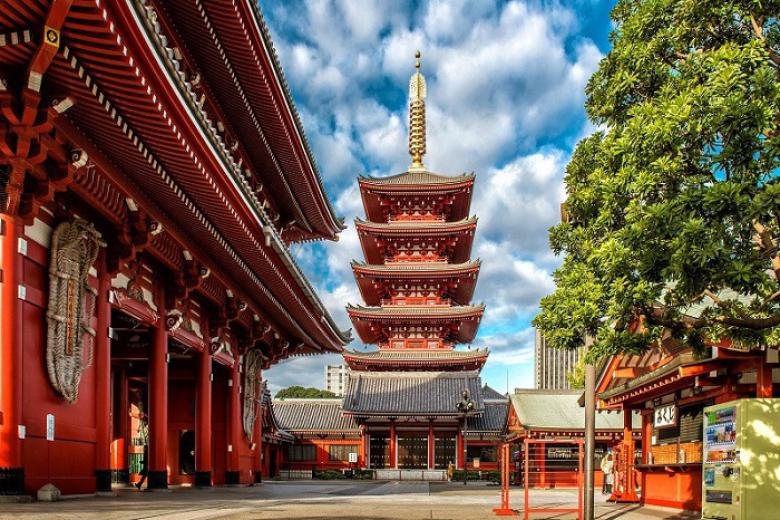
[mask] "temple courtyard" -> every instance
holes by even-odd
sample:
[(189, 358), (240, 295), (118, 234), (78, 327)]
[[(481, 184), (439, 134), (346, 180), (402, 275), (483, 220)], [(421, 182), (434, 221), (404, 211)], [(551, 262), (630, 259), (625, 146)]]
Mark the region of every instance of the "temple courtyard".
[[(253, 487), (222, 487), (207, 491), (176, 486), (169, 492), (139, 492), (129, 488), (118, 491), (115, 497), (92, 497), (74, 498), (55, 503), (0, 504), (0, 519), (36, 519), (79, 520), (102, 519), (122, 520), (157, 519), (175, 520), (234, 519), (336, 519), (469, 520), (495, 517), (490, 510), (499, 502), (499, 487), (473, 483), (464, 486), (458, 483), (327, 481), (297, 481), (293, 482), (269, 482)], [(597, 493), (596, 518), (606, 520), (694, 519), (699, 517), (660, 508), (642, 508), (638, 506), (609, 504)], [(534, 506), (569, 507), (575, 503), (576, 496), (572, 490), (534, 490)], [(522, 505), (523, 489), (513, 488), (511, 492), (512, 505), (517, 508)], [(575, 519), (576, 515), (536, 513), (531, 518)]]

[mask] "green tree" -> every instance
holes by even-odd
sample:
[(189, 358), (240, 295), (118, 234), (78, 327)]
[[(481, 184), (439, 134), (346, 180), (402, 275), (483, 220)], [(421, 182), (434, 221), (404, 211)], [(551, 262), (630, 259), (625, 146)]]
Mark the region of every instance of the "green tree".
[(291, 398), (338, 398), (338, 396), (332, 392), (312, 387), (292, 386), (285, 388), (278, 391), (275, 397), (278, 399)]
[(780, 1), (774, 0), (620, 0), (611, 14), (615, 27), (611, 36), (612, 48), (588, 83), (586, 108), (590, 119), (601, 129), (578, 144), (566, 171), (567, 200), (562, 209), (565, 221), (550, 230), (550, 242), (555, 253), (564, 255), (562, 266), (555, 272), (556, 292), (542, 300), (541, 311), (534, 321), (552, 346), (571, 349), (582, 345), (585, 333), (594, 337), (591, 359), (614, 353), (642, 350), (665, 330), (700, 349), (706, 341), (727, 336), (745, 347), (780, 344), (780, 175)]

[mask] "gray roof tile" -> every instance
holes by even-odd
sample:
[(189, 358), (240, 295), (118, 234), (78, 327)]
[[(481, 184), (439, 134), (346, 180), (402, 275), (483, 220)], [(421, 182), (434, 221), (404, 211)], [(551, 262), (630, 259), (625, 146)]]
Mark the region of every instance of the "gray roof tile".
[(348, 380), (344, 395), (343, 408), (345, 412), (360, 415), (418, 416), (425, 415), (460, 415), (456, 405), (461, 400), (463, 390), (467, 388), (474, 403), (474, 412), (481, 412), (484, 408), (481, 391), (481, 381), (477, 371), (455, 372), (419, 372), (415, 373), (403, 372), (398, 373), (390, 372), (353, 373)]
[(508, 401), (504, 400), (503, 402), (486, 402), (483, 414), (479, 416), (467, 418), (465, 432), (485, 432), (500, 433), (504, 429), (508, 412)]
[(286, 430), (293, 433), (306, 432), (358, 432), (359, 428), (352, 417), (342, 415), (341, 401), (337, 399), (280, 399), (273, 402), (275, 415), (281, 427)]
[(364, 182), (368, 182), (376, 184), (394, 184), (398, 185), (411, 184), (451, 184), (474, 180), (474, 173), (452, 176), (442, 175), (427, 171), (408, 171), (399, 174), (383, 177), (360, 177)]
[[(511, 403), (521, 424), (526, 428), (537, 430), (584, 430), (585, 420), (585, 410), (578, 404), (579, 391), (529, 390), (521, 389), (510, 395)], [(623, 426), (623, 412), (597, 412), (596, 417), (596, 430), (621, 430)], [(634, 429), (641, 428), (641, 418), (635, 413), (632, 418)]]

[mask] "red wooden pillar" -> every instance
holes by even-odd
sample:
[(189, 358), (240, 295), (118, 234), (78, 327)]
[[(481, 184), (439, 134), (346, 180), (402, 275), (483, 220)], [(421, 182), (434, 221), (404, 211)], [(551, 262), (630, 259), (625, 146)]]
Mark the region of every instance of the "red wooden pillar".
[(199, 487), (212, 487), (212, 358), (207, 348), (198, 356), (197, 379), (197, 390), (196, 397), (197, 401), (195, 437), (196, 443), (195, 461), (196, 465), (194, 484)]
[(226, 472), (225, 483), (228, 485), (235, 485), (240, 484), (240, 461), (239, 452), (241, 437), (240, 388), (240, 382), (239, 363), (236, 361), (233, 365), (231, 372), (229, 399), (228, 434), (228, 468)]
[(642, 412), (642, 463), (646, 464), (650, 463), (650, 457), (652, 434), (652, 420), (653, 418), (651, 410), (646, 410)]
[(618, 474), (613, 485), (613, 492), (610, 499), (619, 502), (626, 502), (633, 503), (639, 501), (636, 491), (636, 480), (634, 458), (634, 443), (632, 431), (632, 410), (624, 405), (623, 410), (624, 425), (622, 446), (620, 452), (620, 457), (614, 462), (617, 466)]
[(456, 445), (457, 452), (456, 457), (456, 465), (458, 469), (465, 469), (466, 465), (466, 455), (464, 451), (463, 434), (462, 429), (459, 428), (457, 432)]
[(365, 469), (368, 467), (367, 454), (367, 449), (368, 437), (366, 428), (365, 424), (360, 424), (360, 431), (361, 439), (359, 449), (358, 461), (358, 465), (361, 469)]
[(161, 294), (157, 304), (159, 317), (152, 332), (152, 343), (150, 351), (149, 368), (149, 459), (148, 489), (167, 489), (167, 447), (168, 425), (168, 357), (167, 345), (168, 341), (165, 319), (166, 313), (164, 299)]
[(434, 469), (434, 447), (435, 441), (432, 422), (429, 423), (428, 436), (428, 469)]
[(390, 425), (390, 469), (397, 469), (397, 443), (395, 422), (393, 421)]
[(19, 288), (23, 281), (23, 258), (18, 252), (18, 242), (24, 226), (19, 218), (2, 214), (2, 235), (0, 243), (0, 250), (2, 262), (2, 284), (0, 288), (0, 419), (0, 489), (0, 495), (24, 494), (24, 471), (22, 463), (22, 449), (19, 429), (22, 404), (23, 345), (22, 316), (23, 300), (19, 298)]
[(128, 452), (129, 440), (129, 383), (126, 371), (123, 367), (117, 371), (116, 382), (116, 408), (114, 411), (117, 423), (117, 428), (112, 445), (112, 470), (114, 474), (114, 479), (118, 482), (125, 483), (129, 483)]
[(107, 269), (105, 253), (100, 255), (97, 268), (98, 286), (95, 307), (97, 319), (94, 362), (96, 382), (96, 467), (95, 471), (97, 492), (111, 492), (111, 394), (111, 341), (109, 335), (109, 331), (111, 316), (111, 307), (109, 296), (111, 276)]
[(501, 489), (501, 503), (499, 507), (492, 509), (496, 516), (519, 516), (519, 511), (511, 509), (510, 505), (509, 496), (510, 466), (510, 450), (508, 444), (500, 444), (498, 453), (499, 459), (499, 466)]
[(773, 396), (772, 365), (768, 363), (760, 357), (757, 361), (756, 370), (756, 398), (770, 398)]

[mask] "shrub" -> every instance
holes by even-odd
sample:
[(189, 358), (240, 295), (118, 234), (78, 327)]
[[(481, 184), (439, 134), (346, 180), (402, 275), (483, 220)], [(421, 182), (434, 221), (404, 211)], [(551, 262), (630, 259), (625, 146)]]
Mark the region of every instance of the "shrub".
[(315, 470), (313, 473), (313, 479), (330, 480), (335, 480), (346, 479), (346, 477), (342, 471), (338, 470), (327, 469), (325, 470)]

